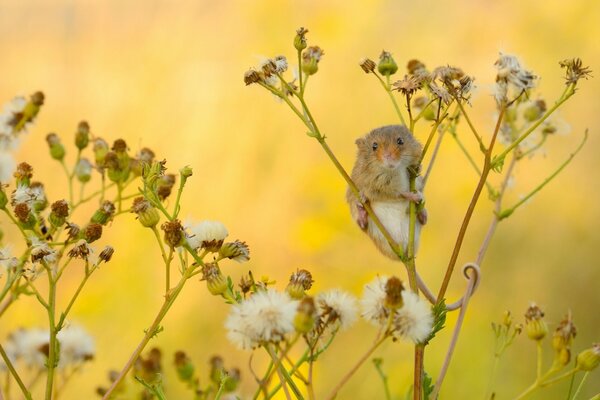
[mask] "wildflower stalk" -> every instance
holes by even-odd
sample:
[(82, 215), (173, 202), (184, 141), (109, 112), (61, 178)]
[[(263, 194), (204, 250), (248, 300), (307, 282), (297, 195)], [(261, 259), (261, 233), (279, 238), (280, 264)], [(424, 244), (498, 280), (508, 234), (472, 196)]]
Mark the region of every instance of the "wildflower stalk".
[(83, 288), (94, 271), (98, 268), (97, 265), (93, 265), (90, 270), (88, 266), (86, 261), (85, 274), (83, 279), (79, 285), (64, 311), (62, 312), (57, 325), (57, 330), (59, 331), (61, 330), (68, 315), (71, 309), (81, 292)]
[(24, 384), (5, 351), (0, 343), (0, 356), (4, 361), (10, 373), (16, 381), (24, 396), (28, 400), (32, 400), (32, 395)]
[(57, 338), (56, 338), (58, 331), (55, 321), (56, 303), (56, 281), (51, 270), (51, 268), (44, 264), (44, 268), (47, 270), (49, 288), (48, 301), (48, 305), (47, 309), (50, 335), (49, 340), (49, 351), (47, 361), (47, 377), (45, 393), (45, 400), (51, 400), (53, 396), (53, 388), (55, 369), (58, 363), (58, 359), (59, 355), (57, 353), (58, 347)]
[(584, 384), (590, 372), (591, 371), (586, 371), (579, 384), (572, 398), (572, 400), (576, 400), (576, 399), (581, 391)]
[(477, 140), (480, 147), (480, 149), (484, 154), (486, 153), (486, 149), (485, 145), (484, 145), (481, 137), (478, 133), (467, 113), (461, 101), (457, 99), (457, 105), (464, 117), (472, 132)]
[(384, 372), (381, 365), (383, 361), (382, 359), (378, 358), (372, 360), (376, 370), (382, 381), (383, 387), (384, 387), (385, 399), (388, 400), (392, 400), (388, 382), (388, 377)]
[(419, 161), (419, 165), (421, 164), (428, 150), (434, 136), (439, 126), (442, 122), (448, 115), (447, 111), (449, 106), (444, 110), (444, 113), (440, 118), (441, 100), (440, 98), (438, 106), (438, 113), (434, 124), (431, 129), (429, 133), (422, 151), (421, 156)]
[(588, 136), (588, 131), (586, 130), (584, 134), (584, 138), (580, 144), (570, 156), (549, 176), (545, 179), (535, 188), (529, 193), (520, 200), (514, 205), (502, 211), (499, 211), (499, 218), (502, 219), (506, 218), (512, 214), (516, 209), (528, 201), (532, 197), (540, 191), (562, 171), (573, 159), (579, 152), (583, 147), (587, 140)]
[(273, 361), (274, 363), (274, 370), (276, 370), (287, 398), (291, 399), (289, 392), (287, 390), (287, 385), (288, 383), (297, 399), (303, 400), (304, 398), (288, 372), (282, 365), (283, 354), (278, 357), (271, 347), (267, 345), (265, 349)]
[(380, 82), (382, 86), (387, 93), (393, 105), (397, 115), (399, 118), (402, 125), (406, 125), (406, 123), (397, 102), (392, 92), (391, 87), (390, 76), (386, 74), (386, 79), (387, 83), (383, 81), (381, 77), (376, 71), (372, 71), (372, 72)]
[(507, 154), (513, 150), (524, 140), (553, 113), (575, 93), (575, 83), (569, 83), (566, 87), (562, 94), (552, 107), (547, 110), (542, 117), (541, 117), (514, 141), (506, 149), (496, 156), (494, 158), (492, 162), (492, 168), (497, 169), (501, 167)]

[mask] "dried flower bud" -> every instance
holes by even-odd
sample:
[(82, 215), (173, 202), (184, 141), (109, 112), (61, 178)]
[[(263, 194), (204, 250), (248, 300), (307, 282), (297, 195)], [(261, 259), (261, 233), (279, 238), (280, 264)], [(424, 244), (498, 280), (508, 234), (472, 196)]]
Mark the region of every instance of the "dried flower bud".
[(202, 272), (203, 278), (200, 280), (206, 280), (208, 289), (211, 294), (216, 295), (220, 295), (226, 292), (228, 288), (227, 280), (220, 270), (217, 263), (206, 263), (202, 268)]
[(46, 138), (49, 148), (51, 157), (56, 160), (60, 161), (64, 159), (65, 153), (65, 149), (60, 140), (60, 139), (56, 133), (49, 133)]
[(240, 263), (249, 261), (249, 248), (246, 243), (242, 241), (236, 240), (236, 241), (223, 244), (219, 251), (220, 256), (223, 258), (227, 258), (231, 259)]
[(25, 128), (27, 124), (33, 121), (37, 115), (39, 111), (41, 106), (44, 102), (44, 97), (43, 93), (38, 91), (30, 96), (30, 101), (27, 102), (21, 112), (14, 115), (12, 119), (8, 122), (10, 126), (12, 126), (14, 132), (19, 132)]
[(261, 75), (255, 70), (254, 69), (250, 69), (244, 73), (244, 81), (246, 85), (249, 85), (255, 83), (260, 82), (262, 79)]
[(304, 334), (310, 332), (314, 328), (318, 315), (315, 303), (313, 298), (309, 296), (305, 296), (300, 302), (298, 306), (297, 312), (294, 318), (294, 327), (297, 333)]
[(378, 69), (379, 73), (385, 76), (389, 76), (397, 73), (398, 67), (390, 52), (383, 50), (380, 55), (380, 59), (378, 65)]
[(113, 217), (116, 210), (115, 205), (111, 201), (105, 200), (93, 215), (90, 221), (97, 224), (106, 225), (110, 221), (111, 221)]
[(585, 350), (577, 355), (577, 368), (584, 371), (591, 371), (598, 367), (600, 363), (600, 343), (594, 343), (591, 348)]
[(195, 369), (191, 359), (187, 356), (185, 352), (181, 351), (176, 351), (174, 358), (174, 363), (177, 374), (179, 379), (185, 382), (191, 382), (194, 376)]
[(67, 226), (68, 240), (71, 240), (75, 238), (79, 237), (81, 231), (79, 226), (73, 223), (67, 223)]
[(305, 295), (305, 291), (311, 289), (313, 281), (311, 273), (308, 270), (302, 269), (298, 270), (291, 275), (286, 291), (292, 299), (302, 299)]
[(368, 58), (364, 58), (360, 60), (359, 64), (365, 73), (374, 73), (376, 67), (376, 63), (372, 60)]
[(547, 108), (546, 103), (542, 100), (537, 100), (529, 105), (523, 112), (523, 117), (529, 122), (533, 122), (537, 120), (542, 117)]
[(57, 228), (63, 225), (66, 221), (66, 219), (69, 215), (69, 206), (66, 200), (58, 200), (51, 205), (51, 212), (49, 216), (49, 221), (53, 227)]
[(535, 304), (531, 304), (527, 311), (525, 315), (526, 323), (526, 330), (527, 334), (530, 339), (538, 341), (542, 339), (546, 336), (548, 329), (546, 324), (543, 319), (544, 315), (543, 311)]
[(99, 261), (103, 261), (106, 263), (110, 261), (114, 253), (114, 248), (111, 246), (106, 246), (101, 252), (99, 255)]
[(75, 137), (75, 144), (78, 149), (81, 150), (85, 149), (89, 143), (89, 137), (90, 129), (89, 124), (85, 121), (81, 121), (78, 125), (77, 131)]
[(161, 226), (161, 228), (164, 232), (164, 240), (172, 249), (182, 245), (184, 240), (184, 233), (183, 228), (179, 220), (165, 221)]
[(246, 294), (251, 291), (254, 284), (252, 279), (251, 276), (242, 276), (238, 285), (240, 289), (243, 294)]
[(308, 30), (302, 27), (301, 27), (296, 31), (296, 35), (294, 39), (294, 47), (299, 51), (300, 51), (304, 50), (307, 46), (306, 38), (305, 37), (306, 33), (308, 33)]
[(304, 51), (302, 55), (302, 71), (308, 75), (314, 75), (318, 70), (318, 64), (322, 56), (324, 55), (324, 51), (320, 47), (316, 46), (311, 46)]
[(555, 331), (553, 336), (552, 345), (555, 351), (559, 352), (565, 349), (569, 349), (572, 343), (573, 338), (577, 335), (577, 330), (572, 320), (570, 311), (565, 318), (560, 322)]
[(163, 201), (170, 196), (173, 187), (176, 181), (176, 176), (173, 174), (168, 174), (159, 178), (157, 189), (157, 194), (161, 201)]
[(420, 74), (424, 72), (426, 72), (426, 67), (424, 63), (423, 64), (420, 60), (414, 59), (412, 59), (408, 61), (407, 66), (407, 70), (409, 74), (414, 75)]
[(586, 79), (590, 76), (592, 71), (588, 67), (584, 67), (581, 59), (579, 58), (570, 59), (564, 60), (559, 63), (562, 68), (566, 68), (566, 75), (565, 77), (567, 85), (572, 84), (577, 84), (578, 80), (582, 78)]
[(404, 78), (392, 84), (396, 90), (407, 96), (412, 96), (417, 90), (421, 89), (422, 85), (422, 80), (420, 77), (413, 75), (406, 75)]
[(237, 368), (232, 368), (229, 372), (228, 370), (228, 375), (227, 379), (224, 384), (224, 390), (227, 394), (228, 393), (235, 391), (238, 387), (241, 379), (241, 373), (239, 369)]
[(512, 322), (512, 317), (511, 312), (507, 310), (507, 311), (504, 312), (503, 322), (502, 322), (505, 327), (508, 328), (511, 326)]
[(68, 256), (72, 258), (79, 258), (84, 260), (88, 260), (88, 258), (91, 252), (93, 252), (92, 248), (89, 245), (84, 239), (80, 239), (69, 252)]
[(122, 153), (127, 151), (127, 145), (124, 139), (118, 139), (114, 141), (113, 145), (112, 150), (117, 153)]
[(91, 179), (92, 170), (93, 166), (89, 160), (85, 158), (81, 158), (75, 166), (74, 171), (76, 178), (82, 183), (88, 183)]
[(31, 202), (32, 207), (35, 212), (39, 212), (45, 209), (48, 205), (47, 196), (46, 198), (45, 189), (43, 183), (39, 182), (31, 182), (30, 186), (29, 188), (32, 194), (32, 204)]
[(109, 179), (113, 182), (118, 183), (122, 183), (126, 181), (129, 177), (130, 171), (130, 160), (126, 152), (119, 153), (112, 151), (105, 153), (104, 162), (104, 166), (107, 170)]
[(14, 173), (14, 177), (16, 178), (16, 182), (17, 186), (23, 185), (28, 187), (31, 179), (33, 175), (33, 168), (27, 162), (21, 162), (17, 167)]
[(101, 238), (102, 234), (102, 225), (101, 225), (97, 223), (89, 223), (84, 229), (82, 233), (84, 239), (89, 243), (91, 243)]
[(276, 67), (275, 72), (280, 74), (284, 72), (288, 69), (288, 63), (286, 57), (282, 55), (279, 55), (274, 58), (273, 62), (274, 62)]
[(385, 291), (386, 295), (384, 304), (387, 308), (392, 309), (398, 309), (403, 307), (403, 300), (402, 293), (405, 289), (400, 279), (396, 277), (392, 276), (387, 281), (385, 285)]
[(267, 78), (273, 75), (277, 72), (277, 66), (274, 61), (275, 60), (269, 59), (265, 59), (260, 65), (260, 67), (262, 71), (263, 76), (267, 77)]
[(97, 166), (102, 167), (104, 166), (105, 158), (106, 155), (109, 151), (109, 147), (107, 142), (103, 139), (98, 137), (99, 138), (94, 139), (93, 149), (95, 158), (95, 162)]
[(224, 367), (224, 361), (222, 357), (215, 355), (209, 360), (210, 366), (210, 378), (213, 383), (220, 385), (221, 377), (225, 370)]
[(14, 210), (15, 215), (20, 222), (24, 225), (26, 224), (29, 225), (29, 222), (32, 217), (30, 207), (25, 203), (19, 203), (15, 205)]
[(139, 220), (141, 224), (145, 227), (153, 227), (157, 225), (160, 219), (160, 216), (157, 209), (153, 207), (151, 203), (143, 197), (138, 197), (134, 199), (132, 206), (131, 212), (137, 214)]

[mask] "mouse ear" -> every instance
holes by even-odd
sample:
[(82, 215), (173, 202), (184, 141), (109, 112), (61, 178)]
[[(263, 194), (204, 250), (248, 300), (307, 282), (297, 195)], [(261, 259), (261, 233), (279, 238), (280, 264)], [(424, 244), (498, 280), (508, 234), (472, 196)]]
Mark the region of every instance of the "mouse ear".
[(361, 147), (365, 145), (366, 141), (364, 138), (358, 138), (355, 142), (358, 147)]

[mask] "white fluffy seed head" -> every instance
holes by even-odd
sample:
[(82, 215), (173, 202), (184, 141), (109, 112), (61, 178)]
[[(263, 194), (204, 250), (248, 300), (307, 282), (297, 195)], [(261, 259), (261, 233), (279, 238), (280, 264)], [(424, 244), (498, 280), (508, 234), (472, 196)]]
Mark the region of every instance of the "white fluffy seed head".
[(353, 296), (346, 292), (336, 289), (335, 289), (319, 294), (316, 298), (316, 304), (319, 317), (321, 321), (324, 325), (330, 325), (336, 328), (345, 329), (351, 326), (356, 320), (357, 309), (356, 300)]
[(224, 224), (218, 221), (203, 221), (194, 225), (186, 224), (186, 239), (191, 248), (196, 249), (202, 247), (204, 243), (221, 242), (229, 235), (227, 229)]
[(76, 365), (94, 358), (95, 352), (95, 346), (93, 338), (81, 327), (76, 325), (72, 325), (64, 328), (57, 334), (57, 338), (60, 344), (60, 353), (59, 368), (63, 368)]
[(282, 341), (286, 334), (295, 331), (293, 322), (297, 311), (298, 302), (290, 299), (288, 294), (269, 289), (254, 294), (249, 298), (240, 303), (233, 306), (225, 324), (228, 339), (240, 349), (250, 349), (255, 348), (262, 344)]

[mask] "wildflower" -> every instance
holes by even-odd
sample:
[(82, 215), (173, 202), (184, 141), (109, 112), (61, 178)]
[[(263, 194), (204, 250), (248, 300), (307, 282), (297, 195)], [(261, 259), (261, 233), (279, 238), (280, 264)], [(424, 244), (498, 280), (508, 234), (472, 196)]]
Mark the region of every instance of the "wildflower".
[(157, 194), (159, 198), (163, 201), (170, 196), (173, 187), (176, 181), (176, 178), (174, 174), (168, 174), (160, 177), (159, 182), (157, 188)]
[(291, 275), (289, 283), (285, 291), (294, 299), (302, 299), (305, 295), (305, 291), (311, 289), (313, 281), (311, 273), (304, 269), (300, 269), (302, 270), (298, 270)]
[(60, 140), (60, 139), (56, 133), (49, 133), (46, 137), (47, 142), (50, 150), (51, 157), (56, 160), (60, 161), (64, 159), (65, 153), (65, 149)]
[(376, 65), (374, 61), (368, 58), (364, 58), (360, 60), (359, 64), (365, 73), (374, 73)]
[(109, 151), (109, 147), (107, 142), (99, 137), (94, 139), (93, 150), (95, 158), (95, 162), (98, 167), (103, 167), (105, 162), (105, 157)]
[(523, 69), (518, 59), (514, 56), (500, 53), (500, 57), (494, 64), (497, 69), (496, 84), (494, 94), (499, 105), (508, 102), (508, 91), (510, 87), (514, 88), (519, 93), (523, 91), (534, 87), (534, 82), (537, 77), (530, 71)]
[(93, 249), (89, 245), (84, 239), (80, 239), (69, 252), (68, 256), (72, 258), (79, 258), (87, 261), (90, 254), (93, 253)]
[(51, 212), (49, 216), (49, 220), (52, 226), (57, 228), (63, 225), (66, 221), (66, 219), (69, 215), (69, 207), (68, 203), (64, 200), (58, 200), (51, 205)]
[(577, 359), (577, 368), (584, 371), (591, 371), (598, 367), (600, 363), (600, 343), (594, 343), (592, 347), (578, 354)]
[(41, 369), (45, 367), (47, 356), (46, 352), (49, 341), (49, 332), (41, 329), (19, 329), (9, 335), (8, 342), (11, 343), (14, 350), (14, 355), (16, 359), (22, 359), (27, 366)]
[(379, 72), (380, 73), (385, 76), (389, 76), (394, 74), (398, 71), (398, 67), (390, 52), (383, 50), (380, 55), (380, 59), (377, 67)]
[[(366, 285), (363, 297), (361, 301), (363, 318), (379, 326), (386, 326), (391, 321), (390, 331), (393, 336), (409, 339), (415, 343), (420, 343), (426, 340), (430, 334), (433, 323), (433, 317), (430, 308), (427, 303), (416, 294), (409, 290), (400, 290), (401, 283), (395, 282), (397, 278), (378, 277), (373, 281)], [(401, 301), (396, 297), (399, 290), (401, 294)]]
[(318, 63), (320, 62), (321, 58), (324, 54), (324, 51), (320, 47), (316, 46), (311, 46), (306, 49), (302, 54), (302, 71), (308, 75), (314, 75), (318, 70)]
[(91, 243), (99, 239), (102, 235), (102, 225), (101, 225), (97, 223), (90, 223), (84, 228), (83, 233), (83, 238), (89, 243)]
[(203, 276), (201, 280), (205, 280), (207, 283), (207, 287), (210, 293), (216, 296), (224, 294), (228, 288), (228, 284), (227, 280), (220, 270), (219, 265), (215, 262), (213, 263), (208, 263), (203, 266), (201, 271)]
[(73, 223), (67, 223), (66, 229), (67, 231), (68, 236), (68, 240), (71, 240), (78, 237), (80, 233), (80, 227), (77, 225)]
[(298, 302), (293, 300), (286, 294), (270, 289), (265, 291), (257, 292), (241, 303), (234, 305), (226, 321), (225, 326), (228, 331), (227, 336), (232, 343), (242, 349), (250, 349), (267, 343), (280, 342), (286, 334), (294, 331), (294, 318), (297, 310)]
[(188, 244), (191, 248), (196, 250), (200, 248), (204, 249), (210, 252), (218, 252), (223, 244), (224, 239), (228, 236), (228, 232), (225, 226), (221, 222), (215, 221), (203, 221), (196, 225), (187, 227), (186, 240)]
[(183, 228), (179, 220), (165, 221), (161, 226), (161, 228), (164, 232), (164, 239), (167, 244), (172, 248), (178, 247), (183, 243), (184, 237)]
[(255, 70), (253, 69), (249, 69), (251, 70), (246, 71), (244, 75), (244, 81), (246, 85), (248, 85), (262, 81), (261, 75)]
[(22, 185), (29, 186), (30, 182), (33, 175), (33, 168), (27, 162), (23, 162), (18, 164), (15, 173), (14, 171), (14, 176), (16, 180), (17, 185)]
[(546, 336), (548, 329), (546, 324), (543, 319), (544, 313), (535, 303), (531, 303), (525, 314), (526, 324), (526, 328), (527, 334), (530, 339), (538, 341), (542, 339)]
[(249, 248), (247, 244), (242, 241), (236, 240), (236, 241), (223, 244), (219, 252), (220, 256), (224, 258), (228, 258), (240, 263), (249, 261)]
[(571, 358), (571, 353), (570, 348), (573, 338), (576, 336), (577, 332), (576, 328), (572, 321), (571, 313), (569, 312), (567, 316), (563, 319), (555, 330), (552, 342), (552, 346), (556, 352), (555, 358), (559, 361), (561, 365), (565, 365), (569, 363)]
[(15, 215), (19, 221), (22, 225), (24, 227), (28, 229), (32, 228), (35, 224), (35, 218), (31, 211), (31, 208), (25, 203), (20, 203), (15, 205), (14, 210)]
[(78, 180), (82, 183), (86, 183), (90, 181), (91, 177), (92, 169), (92, 165), (90, 161), (86, 158), (80, 158), (76, 165), (75, 164), (74, 173)]
[(418, 90), (421, 89), (422, 84), (422, 80), (418, 77), (413, 75), (406, 75), (402, 80), (396, 81), (393, 85), (396, 90), (407, 96), (410, 96)]
[(323, 328), (328, 327), (334, 330), (340, 328), (345, 329), (352, 325), (356, 319), (356, 299), (349, 294), (340, 290), (335, 289), (319, 294), (316, 299), (316, 303), (320, 321), (319, 322)]
[(161, 351), (157, 348), (152, 348), (148, 353), (146, 357), (139, 357), (136, 361), (134, 368), (135, 374), (145, 381), (150, 383), (155, 382), (157, 378), (162, 371), (162, 355)]
[(224, 365), (224, 361), (222, 357), (218, 355), (215, 355), (210, 358), (209, 362), (210, 366), (210, 371), (209, 375), (212, 382), (218, 385), (220, 384), (222, 375), (225, 371)]
[(288, 63), (286, 57), (282, 55), (280, 55), (275, 57), (273, 61), (275, 64), (275, 72), (277, 73), (281, 73), (285, 72), (288, 68)]
[(90, 128), (89, 124), (85, 121), (81, 121), (78, 125), (77, 131), (75, 137), (75, 144), (78, 149), (81, 150), (85, 149), (89, 143), (89, 138)]
[(144, 227), (153, 227), (157, 225), (160, 219), (160, 216), (157, 209), (153, 207), (151, 203), (143, 197), (136, 197), (133, 202), (131, 209), (131, 212), (137, 214), (137, 218)]
[(591, 71), (588, 67), (584, 67), (581, 58), (565, 59), (559, 63), (562, 68), (566, 68), (566, 74), (565, 78), (566, 80), (566, 84), (576, 84), (580, 78), (588, 79), (589, 76), (591, 76)]
[(31, 195), (31, 205), (35, 212), (39, 212), (43, 210), (47, 207), (48, 203), (47, 198), (45, 192), (44, 185), (40, 182), (31, 182), (29, 188)]
[(31, 257), (32, 262), (38, 262), (42, 261), (49, 265), (56, 263), (57, 259), (57, 252), (53, 249), (45, 242), (38, 240), (34, 240), (32, 244)]
[(116, 210), (115, 205), (111, 201), (105, 200), (92, 216), (90, 221), (97, 224), (105, 225), (112, 219), (114, 215)]
[(297, 332), (305, 334), (311, 331), (314, 327), (318, 316), (316, 307), (315, 302), (313, 298), (309, 296), (305, 296), (300, 302), (298, 306), (297, 313), (294, 319), (294, 326)]
[(410, 75), (423, 75), (423, 73), (427, 73), (426, 66), (420, 61), (416, 59), (412, 59), (408, 61), (407, 66), (407, 70)]
[(95, 346), (93, 338), (81, 326), (71, 325), (64, 328), (58, 332), (57, 337), (60, 344), (60, 349), (59, 368), (65, 368), (69, 366), (74, 366), (93, 359), (95, 355)]
[(8, 271), (15, 269), (19, 264), (19, 260), (16, 258), (11, 256), (11, 250), (7, 247), (0, 247), (0, 278)]
[(7, 182), (12, 178), (16, 165), (15, 161), (11, 154), (7, 152), (0, 150), (0, 183)]
[(304, 50), (307, 46), (306, 38), (305, 37), (306, 33), (308, 33), (308, 30), (302, 27), (301, 27), (296, 31), (296, 35), (294, 39), (294, 47), (299, 51), (300, 51)]

